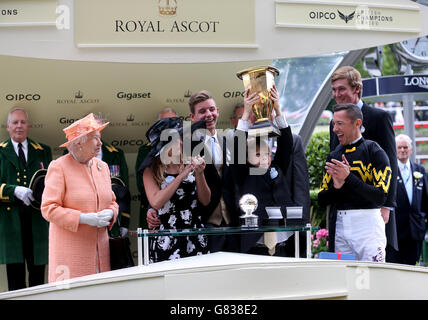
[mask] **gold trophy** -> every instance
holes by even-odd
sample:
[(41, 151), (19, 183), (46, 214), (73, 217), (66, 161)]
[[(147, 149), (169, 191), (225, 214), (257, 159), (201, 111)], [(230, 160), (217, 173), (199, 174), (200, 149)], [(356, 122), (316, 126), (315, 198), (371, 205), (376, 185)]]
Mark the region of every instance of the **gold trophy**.
[(249, 136), (262, 135), (267, 135), (271, 137), (276, 136), (280, 136), (280, 132), (276, 125), (270, 121), (273, 108), (273, 103), (270, 92), (271, 89), (275, 83), (274, 78), (279, 75), (279, 70), (271, 66), (262, 66), (248, 69), (238, 72), (237, 75), (239, 79), (243, 80), (245, 90), (250, 89), (250, 94), (257, 92), (260, 98), (259, 102), (252, 106), (252, 110), (255, 115), (257, 120), (249, 129), (248, 134)]

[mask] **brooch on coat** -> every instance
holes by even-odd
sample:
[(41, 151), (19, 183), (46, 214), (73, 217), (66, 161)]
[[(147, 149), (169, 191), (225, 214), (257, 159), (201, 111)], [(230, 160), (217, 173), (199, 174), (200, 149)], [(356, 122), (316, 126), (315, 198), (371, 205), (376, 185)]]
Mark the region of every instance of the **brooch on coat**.
[(270, 170), (270, 176), (272, 180), (276, 178), (278, 175), (278, 173), (276, 169), (272, 167)]
[(100, 172), (102, 168), (101, 166), (101, 163), (99, 162), (97, 162), (97, 167)]
[(413, 174), (413, 176), (415, 180), (415, 185), (417, 185), (419, 181), (423, 176), (423, 174), (417, 171), (414, 171)]

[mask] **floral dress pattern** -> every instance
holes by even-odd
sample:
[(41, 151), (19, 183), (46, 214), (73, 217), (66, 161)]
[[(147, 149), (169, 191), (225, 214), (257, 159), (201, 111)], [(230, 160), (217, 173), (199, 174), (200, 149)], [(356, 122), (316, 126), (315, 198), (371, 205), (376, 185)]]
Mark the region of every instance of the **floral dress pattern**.
[[(199, 211), (199, 207), (196, 189), (196, 180), (192, 172), (183, 180), (171, 198), (166, 202), (162, 208), (158, 210), (158, 215), (161, 222), (159, 230), (172, 229), (203, 228)], [(181, 258), (209, 253), (207, 239), (207, 235), (197, 235), (195, 236), (160, 236), (151, 238), (150, 245), (150, 263)], [(161, 186), (161, 190), (165, 188), (174, 180), (177, 175), (165, 174), (165, 180)]]

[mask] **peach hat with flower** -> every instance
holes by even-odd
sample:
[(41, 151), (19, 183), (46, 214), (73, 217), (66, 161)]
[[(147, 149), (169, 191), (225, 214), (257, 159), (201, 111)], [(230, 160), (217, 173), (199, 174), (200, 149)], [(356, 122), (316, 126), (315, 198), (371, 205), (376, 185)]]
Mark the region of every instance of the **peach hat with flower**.
[(91, 113), (86, 116), (80, 120), (76, 121), (69, 126), (63, 129), (64, 132), (68, 141), (59, 146), (62, 147), (66, 147), (69, 143), (78, 138), (90, 133), (94, 131), (100, 131), (104, 129), (109, 123), (109, 122), (102, 124), (101, 121), (96, 119), (93, 113)]

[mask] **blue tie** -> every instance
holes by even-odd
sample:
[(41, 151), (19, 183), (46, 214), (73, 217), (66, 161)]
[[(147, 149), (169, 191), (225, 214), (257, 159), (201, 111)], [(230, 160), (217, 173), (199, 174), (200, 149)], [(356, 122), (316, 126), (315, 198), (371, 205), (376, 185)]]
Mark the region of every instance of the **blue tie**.
[(211, 149), (212, 159), (214, 164), (217, 164), (215, 153), (215, 137), (210, 138), (212, 139), (211, 142)]
[(410, 171), (406, 164), (403, 169), (402, 176), (403, 174), (403, 179), (408, 197), (409, 198), (409, 202), (412, 203), (412, 180), (410, 176)]

